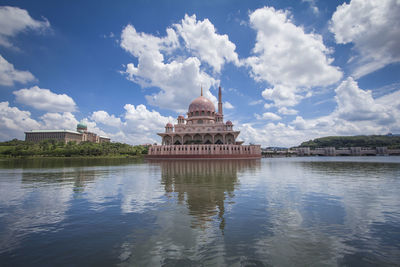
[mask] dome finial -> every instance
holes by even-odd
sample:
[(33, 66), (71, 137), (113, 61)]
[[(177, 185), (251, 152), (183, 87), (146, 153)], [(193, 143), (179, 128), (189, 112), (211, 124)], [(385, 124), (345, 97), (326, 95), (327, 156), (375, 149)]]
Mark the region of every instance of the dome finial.
[(203, 96), (203, 90), (201, 85), (201, 96)]

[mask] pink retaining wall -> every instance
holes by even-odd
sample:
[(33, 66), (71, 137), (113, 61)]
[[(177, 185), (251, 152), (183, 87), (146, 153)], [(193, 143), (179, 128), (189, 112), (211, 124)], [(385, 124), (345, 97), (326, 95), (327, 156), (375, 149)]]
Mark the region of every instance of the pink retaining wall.
[(232, 158), (261, 158), (261, 150), (260, 145), (154, 145), (149, 147), (149, 151), (146, 158), (152, 158), (157, 159), (164, 158), (169, 159), (175, 158), (179, 159), (190, 158), (199, 158), (204, 159), (211, 158), (209, 159), (223, 158), (227, 159)]

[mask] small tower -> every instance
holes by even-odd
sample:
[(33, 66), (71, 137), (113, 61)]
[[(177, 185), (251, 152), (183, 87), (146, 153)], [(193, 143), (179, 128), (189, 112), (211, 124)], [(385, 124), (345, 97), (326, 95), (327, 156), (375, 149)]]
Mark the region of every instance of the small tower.
[(77, 131), (82, 133), (87, 132), (87, 125), (85, 123), (81, 122), (77, 125)]
[(184, 124), (185, 123), (185, 119), (183, 115), (179, 115), (177, 120), (178, 122), (178, 124)]
[(226, 123), (226, 130), (228, 131), (232, 131), (233, 129), (233, 125), (231, 121), (229, 119)]
[(166, 130), (165, 131), (166, 133), (170, 133), (173, 132), (173, 125), (171, 123), (167, 123), (165, 127)]

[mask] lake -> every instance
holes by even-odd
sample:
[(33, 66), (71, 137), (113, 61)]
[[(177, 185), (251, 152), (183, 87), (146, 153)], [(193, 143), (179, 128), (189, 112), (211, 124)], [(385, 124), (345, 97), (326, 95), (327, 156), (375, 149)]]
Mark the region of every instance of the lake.
[(0, 266), (270, 266), (391, 266), (400, 264), (400, 157), (297, 157), (293, 158), (266, 158), (259, 160), (155, 161), (127, 159), (33, 159), (0, 161)]

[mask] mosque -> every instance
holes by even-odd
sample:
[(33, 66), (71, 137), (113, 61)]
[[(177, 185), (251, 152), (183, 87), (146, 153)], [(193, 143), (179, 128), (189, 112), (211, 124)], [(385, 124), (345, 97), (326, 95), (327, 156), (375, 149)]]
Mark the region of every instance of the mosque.
[(219, 87), (218, 100), (218, 110), (216, 111), (213, 103), (207, 98), (203, 96), (202, 89), (200, 96), (193, 100), (189, 106), (186, 119), (183, 115), (178, 116), (177, 121), (178, 123), (174, 125), (167, 123), (165, 127), (165, 132), (157, 134), (162, 138), (162, 145), (154, 145), (149, 148), (148, 158), (261, 158), (261, 152), (260, 145), (243, 145), (243, 141), (236, 141), (240, 131), (233, 130), (233, 123), (229, 120), (224, 124), (223, 109), (221, 87)]

